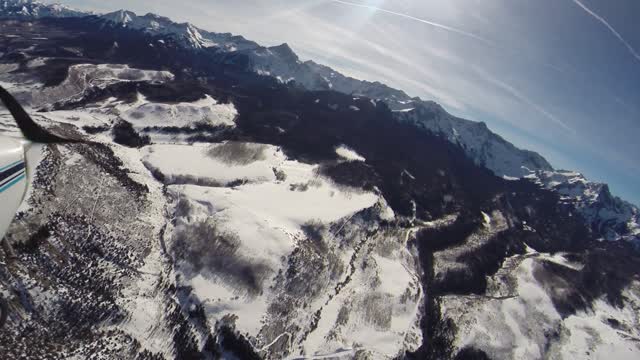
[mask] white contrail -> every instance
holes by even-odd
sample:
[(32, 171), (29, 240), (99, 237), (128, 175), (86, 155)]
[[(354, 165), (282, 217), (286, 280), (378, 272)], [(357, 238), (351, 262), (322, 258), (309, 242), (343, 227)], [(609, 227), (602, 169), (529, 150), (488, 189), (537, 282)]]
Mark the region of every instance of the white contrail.
[(356, 3), (340, 0), (331, 0), (334, 2), (350, 6), (365, 8), (379, 12), (385, 13), (396, 16), (419, 22), (441, 29), (478, 40), (490, 45), (494, 46), (493, 42), (487, 39), (472, 33), (462, 30), (445, 25), (423, 19), (415, 17), (410, 15), (389, 10), (374, 6)]
[[(427, 24), (436, 28), (451, 32), (463, 36), (468, 37), (481, 42), (500, 51), (520, 57), (524, 57), (513, 49), (506, 48), (496, 43), (496, 42), (472, 33), (445, 25), (419, 18), (409, 15), (389, 10), (374, 6), (361, 4), (342, 0), (331, 0), (333, 2), (356, 7), (365, 8), (376, 11)], [(536, 60), (536, 64), (551, 68), (557, 72), (564, 73), (565, 70), (553, 64), (542, 61)], [(532, 60), (525, 56), (525, 60)]]
[(543, 107), (527, 97), (518, 90), (507, 84), (498, 80), (491, 80), (495, 85), (512, 95), (512, 96), (526, 104), (561, 127), (569, 132), (569, 133), (576, 134), (576, 131), (570, 127), (564, 122), (557, 117), (546, 110)]
[(504, 82), (499, 80), (478, 66), (472, 66), (472, 69), (483, 79), (501, 89), (523, 103), (527, 105), (536, 111), (572, 134), (576, 135), (576, 130), (572, 128), (556, 116), (548, 111), (542, 106), (535, 102), (517, 89), (510, 85)]
[(626, 46), (629, 51), (636, 59), (636, 60), (640, 61), (640, 54), (623, 38), (621, 34), (616, 31), (605, 19), (596, 13), (578, 0), (574, 0), (572, 1), (594, 18), (607, 27), (610, 31), (614, 35)]

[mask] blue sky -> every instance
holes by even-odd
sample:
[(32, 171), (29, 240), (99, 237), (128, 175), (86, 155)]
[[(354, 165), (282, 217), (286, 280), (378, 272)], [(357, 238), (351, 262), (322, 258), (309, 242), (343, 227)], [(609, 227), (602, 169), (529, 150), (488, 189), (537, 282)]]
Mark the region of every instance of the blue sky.
[(206, 30), (239, 34), (267, 46), (288, 42), (303, 60), (312, 59), (356, 78), (380, 81), (404, 90), (411, 95), (438, 101), (451, 113), (473, 120), (486, 122), (490, 128), (518, 146), (539, 152), (556, 167), (581, 171), (590, 179), (610, 183), (613, 193), (640, 205), (640, 36), (640, 0), (348, 0), (343, 1), (321, 0), (153, 0), (128, 1), (67, 0), (66, 4), (83, 9), (103, 12), (124, 8), (141, 14), (151, 12), (170, 17), (177, 21), (189, 21)]

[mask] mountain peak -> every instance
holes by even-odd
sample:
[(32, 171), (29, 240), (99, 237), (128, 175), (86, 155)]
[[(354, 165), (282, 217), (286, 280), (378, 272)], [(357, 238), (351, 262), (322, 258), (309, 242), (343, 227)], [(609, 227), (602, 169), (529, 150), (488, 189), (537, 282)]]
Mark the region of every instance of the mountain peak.
[(297, 55), (293, 50), (288, 44), (289, 43), (283, 43), (283, 44), (276, 46), (270, 47), (269, 50), (277, 55), (283, 59), (287, 62), (299, 62), (299, 59)]
[(132, 22), (137, 16), (135, 13), (122, 9), (103, 15), (102, 18), (106, 19), (115, 23), (118, 24), (126, 25)]
[(168, 18), (154, 13), (148, 12), (150, 13), (145, 14), (143, 17), (151, 18), (152, 19), (164, 21), (168, 22), (172, 21)]

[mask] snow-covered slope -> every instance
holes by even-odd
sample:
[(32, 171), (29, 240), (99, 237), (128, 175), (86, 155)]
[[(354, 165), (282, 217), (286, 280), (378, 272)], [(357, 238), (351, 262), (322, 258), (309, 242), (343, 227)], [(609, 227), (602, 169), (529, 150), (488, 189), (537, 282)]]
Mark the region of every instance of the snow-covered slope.
[[(564, 274), (573, 272), (584, 265), (567, 260), (562, 254), (551, 256), (530, 251), (526, 254), (512, 257), (506, 260), (503, 267), (490, 281), (494, 287), (493, 292), (484, 297), (450, 295), (443, 298), (443, 302), (448, 314), (458, 324), (465, 324), (458, 328), (459, 336), (456, 340), (456, 347), (482, 349), (491, 359), (604, 359), (608, 358), (625, 359), (635, 359), (637, 348), (636, 339), (640, 336), (637, 317), (626, 312), (625, 307), (617, 307), (598, 299), (591, 309), (580, 309), (570, 314), (563, 313), (558, 304), (564, 300), (561, 292), (571, 293), (573, 284), (565, 283), (571, 279), (562, 278)], [(632, 307), (640, 305), (640, 283), (636, 283), (623, 295), (626, 306)], [(552, 293), (548, 292), (551, 287), (557, 287)]]
[(554, 190), (561, 194), (563, 200), (575, 206), (580, 215), (584, 217), (594, 233), (599, 234), (603, 240), (618, 240), (622, 239), (640, 243), (640, 210), (635, 206), (612, 195), (607, 185), (602, 183), (590, 182), (579, 172), (558, 170), (559, 171), (537, 171), (526, 177), (546, 188)]
[(129, 104), (122, 104), (117, 106), (121, 118), (126, 121), (130, 122), (134, 127), (142, 130), (147, 129), (158, 128), (170, 126), (175, 127), (218, 126), (234, 127), (234, 119), (237, 115), (237, 111), (232, 104), (220, 104), (216, 100), (209, 96), (193, 102), (180, 102), (173, 104), (161, 104), (151, 102), (144, 98), (144, 96), (138, 94), (136, 102)]
[[(142, 81), (153, 83), (159, 83), (173, 79), (174, 75), (167, 71), (160, 71), (137, 69), (133, 69), (126, 65), (120, 64), (79, 64), (69, 66), (66, 78), (58, 84), (46, 87), (40, 82), (32, 78), (26, 77), (19, 72), (7, 71), (0, 72), (0, 83), (4, 84), (23, 104), (36, 108), (49, 107), (56, 103), (71, 102), (80, 98), (89, 90), (102, 89), (112, 84), (130, 82), (132, 83)], [(43, 65), (31, 68), (37, 71), (46, 67), (46, 59), (42, 59)]]

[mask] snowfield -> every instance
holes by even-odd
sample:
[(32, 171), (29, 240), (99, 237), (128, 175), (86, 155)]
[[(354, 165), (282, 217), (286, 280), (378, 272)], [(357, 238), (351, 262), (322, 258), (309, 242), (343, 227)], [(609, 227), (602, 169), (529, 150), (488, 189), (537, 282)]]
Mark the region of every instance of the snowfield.
[[(285, 157), (281, 150), (271, 145), (255, 144), (223, 144), (164, 145), (152, 145), (142, 149), (143, 160), (147, 166), (160, 172), (165, 178), (165, 183), (170, 184), (190, 183), (195, 184), (217, 184), (224, 185), (236, 181), (257, 183), (277, 180), (274, 171), (285, 163)], [(246, 150), (256, 156), (256, 161), (242, 161), (238, 164), (235, 160), (225, 158), (226, 152)], [(241, 149), (233, 149), (234, 145)]]
[(237, 115), (237, 112), (233, 104), (221, 104), (208, 95), (203, 99), (193, 102), (183, 102), (175, 104), (152, 103), (139, 94), (138, 99), (134, 104), (125, 104), (118, 107), (122, 118), (140, 129), (158, 127), (193, 127), (197, 125), (224, 126), (235, 126), (234, 120)]
[[(192, 287), (194, 293), (205, 306), (206, 313), (212, 319), (218, 320), (235, 313), (237, 329), (256, 337), (263, 329), (269, 316), (270, 303), (278, 300), (276, 275), (287, 268), (286, 260), (300, 243), (306, 241), (304, 227), (310, 224), (337, 224), (339, 230), (349, 226), (350, 219), (358, 212), (381, 204), (381, 215), (387, 216), (386, 203), (377, 194), (339, 188), (317, 174), (317, 166), (289, 160), (276, 148), (259, 144), (245, 144), (264, 147), (264, 156), (248, 164), (229, 164), (209, 157), (205, 152), (211, 147), (199, 146), (171, 146), (163, 145), (146, 148), (146, 161), (159, 167), (163, 174), (188, 175), (223, 182), (238, 178), (247, 179), (247, 183), (232, 187), (185, 185), (170, 185), (169, 190), (180, 212), (174, 234), (206, 221), (214, 224), (216, 231), (237, 238), (237, 249), (232, 254), (248, 268), (257, 267), (261, 272), (259, 289), (243, 289), (233, 274), (194, 269), (189, 262), (179, 262), (185, 285)], [(421, 338), (417, 325), (419, 317), (420, 285), (418, 276), (408, 270), (412, 265), (412, 256), (400, 247), (397, 252), (370, 256), (355, 251), (347, 252), (342, 256), (345, 265), (353, 255), (357, 262), (367, 263), (367, 270), (353, 272), (339, 293), (329, 297), (322, 296), (312, 301), (313, 306), (321, 309), (322, 315), (316, 329), (303, 341), (301, 349), (315, 357), (326, 355), (327, 349), (362, 348), (384, 357), (392, 357), (408, 346), (416, 346)], [(335, 234), (329, 233), (324, 236), (329, 246), (334, 247), (339, 244)], [(273, 167), (286, 175), (286, 179), (274, 179)], [(307, 314), (295, 320), (304, 322)], [(378, 290), (371, 294), (371, 283)], [(191, 157), (191, 162), (179, 161)], [(275, 336), (266, 339), (278, 340)], [(371, 251), (376, 247), (373, 241)]]
[[(301, 226), (311, 221), (330, 223), (339, 220), (363, 209), (373, 206), (378, 200), (378, 196), (371, 193), (349, 193), (335, 187), (321, 179), (317, 179), (312, 166), (292, 161), (286, 161), (280, 167), (287, 175), (287, 180), (283, 182), (278, 181), (241, 185), (233, 188), (219, 187), (206, 187), (190, 185), (175, 185), (168, 188), (177, 196), (195, 204), (200, 211), (189, 212), (188, 217), (193, 220), (215, 219), (223, 229), (237, 233), (242, 243), (246, 247), (243, 251), (251, 256), (263, 259), (277, 265), (281, 257), (287, 255), (291, 251), (296, 237), (301, 235)], [(293, 190), (292, 186), (300, 184), (306, 185), (310, 182), (314, 182), (305, 191)], [(242, 169), (235, 169), (237, 173), (242, 174)]]
[[(374, 206), (380, 198), (375, 194), (338, 188), (317, 174), (317, 166), (288, 160), (277, 147), (259, 144), (242, 144), (239, 157), (229, 153), (227, 148), (241, 144), (222, 144), (185, 146), (181, 145), (154, 145), (144, 149), (144, 161), (164, 175), (169, 183), (176, 179), (196, 178), (202, 183), (209, 181), (209, 187), (189, 184), (168, 186), (169, 192), (177, 202), (177, 207), (184, 210), (179, 215), (175, 232), (185, 231), (191, 226), (205, 222), (215, 224), (216, 231), (237, 236), (237, 248), (233, 254), (249, 267), (257, 266), (261, 269), (259, 289), (243, 290), (233, 275), (195, 269), (187, 262), (179, 263), (186, 283), (194, 289), (194, 293), (204, 304), (207, 315), (217, 320), (231, 314), (237, 315), (236, 326), (242, 331), (256, 336), (263, 326), (269, 303), (276, 296), (271, 293), (275, 275), (287, 266), (282, 262), (305, 237), (302, 227), (313, 222), (328, 224), (341, 221), (364, 209)], [(243, 180), (233, 187), (222, 186), (235, 180)]]

